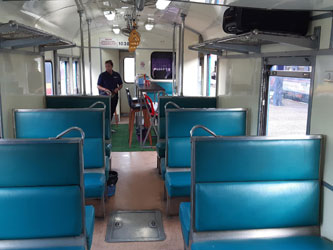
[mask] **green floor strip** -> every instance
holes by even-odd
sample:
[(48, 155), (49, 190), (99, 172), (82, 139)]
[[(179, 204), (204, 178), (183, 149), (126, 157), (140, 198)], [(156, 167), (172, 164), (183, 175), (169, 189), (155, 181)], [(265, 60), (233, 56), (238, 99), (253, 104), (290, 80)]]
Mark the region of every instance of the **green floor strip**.
[[(144, 151), (155, 151), (155, 149), (153, 148), (141, 148), (136, 134), (135, 127), (133, 131), (132, 142), (131, 148), (130, 149), (128, 143), (129, 137), (128, 128), (128, 124), (119, 124), (118, 126), (116, 125), (112, 125), (112, 130), (113, 128), (116, 132), (117, 133), (112, 133), (112, 152), (123, 152)], [(156, 135), (155, 137), (153, 132), (152, 134), (153, 146), (157, 145), (156, 144)], [(146, 146), (150, 146), (149, 141), (147, 138)]]

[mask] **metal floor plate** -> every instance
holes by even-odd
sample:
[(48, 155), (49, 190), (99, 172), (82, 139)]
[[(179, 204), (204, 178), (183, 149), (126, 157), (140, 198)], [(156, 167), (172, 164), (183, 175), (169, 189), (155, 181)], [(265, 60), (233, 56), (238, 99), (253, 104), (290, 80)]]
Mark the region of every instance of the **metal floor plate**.
[(162, 216), (160, 211), (152, 210), (154, 211), (118, 211), (112, 212), (107, 226), (106, 242), (122, 242), (145, 241), (160, 241), (165, 240), (166, 237), (164, 232), (163, 225)]

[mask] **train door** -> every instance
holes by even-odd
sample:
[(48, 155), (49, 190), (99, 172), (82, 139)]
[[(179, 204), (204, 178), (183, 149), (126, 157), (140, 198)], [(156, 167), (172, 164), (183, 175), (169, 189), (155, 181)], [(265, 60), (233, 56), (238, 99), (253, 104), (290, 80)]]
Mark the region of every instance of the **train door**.
[(135, 91), (136, 91), (134, 82), (135, 80), (135, 58), (134, 53), (132, 53), (125, 51), (120, 51), (120, 73), (122, 77), (123, 81), (123, 88), (121, 92), (120, 103), (120, 110), (121, 114), (128, 114), (130, 110), (129, 107), (126, 93), (125, 89), (128, 87), (133, 97), (135, 95)]
[(259, 134), (271, 136), (290, 135), (304, 135), (309, 133), (310, 117), (314, 73), (313, 58), (309, 57), (297, 57), (295, 58), (266, 58), (264, 61), (263, 79), (261, 89), (260, 114)]

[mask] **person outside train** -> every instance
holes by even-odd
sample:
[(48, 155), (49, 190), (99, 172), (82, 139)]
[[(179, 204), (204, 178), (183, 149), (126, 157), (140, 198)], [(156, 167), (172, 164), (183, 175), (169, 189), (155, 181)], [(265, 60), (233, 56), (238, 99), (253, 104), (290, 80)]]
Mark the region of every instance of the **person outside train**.
[(97, 86), (100, 95), (110, 95), (111, 97), (111, 122), (115, 112), (118, 101), (118, 94), (121, 89), (123, 85), (123, 83), (121, 77), (119, 73), (113, 70), (113, 64), (112, 60), (107, 60), (105, 63), (105, 67), (106, 71), (100, 74), (98, 80)]
[(273, 103), (273, 105), (280, 106), (282, 106), (283, 90), (283, 79), (280, 77), (275, 77), (274, 86)]

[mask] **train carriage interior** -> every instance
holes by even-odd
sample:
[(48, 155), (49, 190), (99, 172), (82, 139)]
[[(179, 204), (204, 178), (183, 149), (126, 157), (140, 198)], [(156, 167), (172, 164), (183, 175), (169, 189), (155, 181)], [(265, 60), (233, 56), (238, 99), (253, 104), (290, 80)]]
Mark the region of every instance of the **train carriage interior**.
[(17, 0), (0, 0), (0, 250), (141, 250), (211, 250), (278, 250), (282, 249), (333, 250), (333, 0), (327, 0)]

